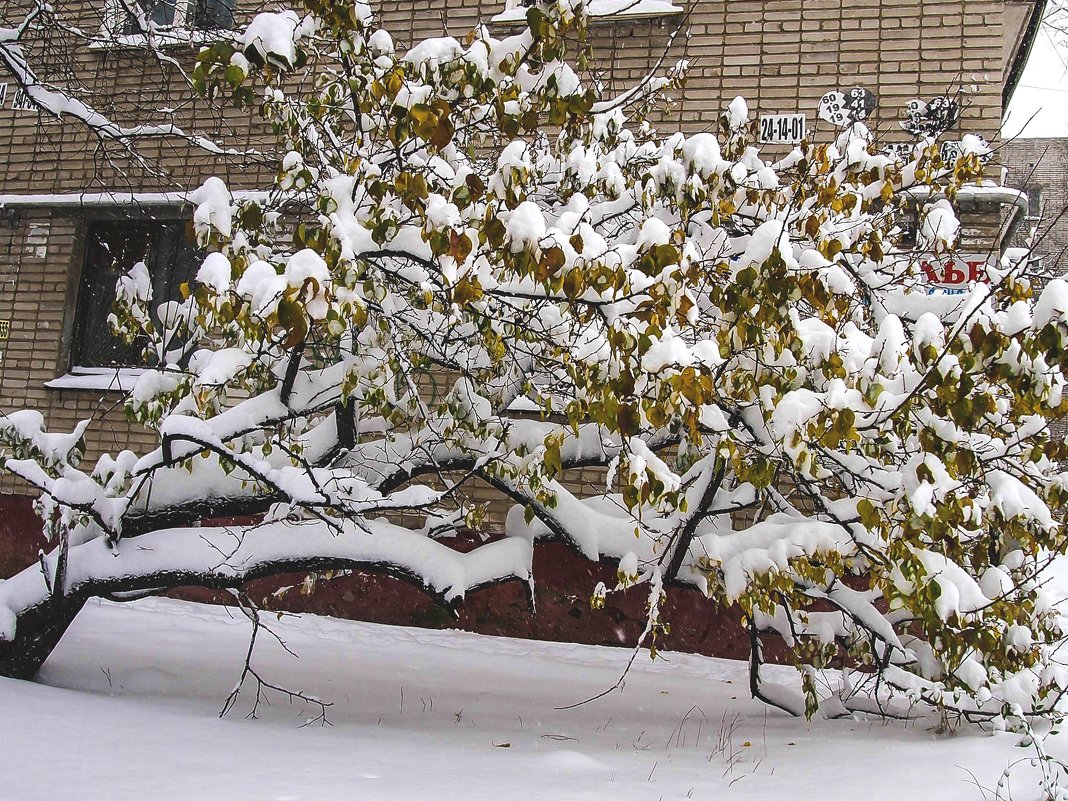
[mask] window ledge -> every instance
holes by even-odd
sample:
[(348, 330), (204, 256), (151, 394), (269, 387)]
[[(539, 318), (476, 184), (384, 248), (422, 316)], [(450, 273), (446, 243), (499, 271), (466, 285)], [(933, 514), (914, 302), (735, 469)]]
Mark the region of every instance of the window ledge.
[(150, 36), (145, 34), (111, 34), (103, 32), (89, 43), (88, 49), (94, 51), (129, 50), (156, 48), (176, 48), (184, 46), (205, 45), (224, 40), (234, 38), (236, 32), (227, 30), (209, 30), (178, 28), (155, 30)]
[(66, 374), (45, 383), (44, 387), (55, 390), (85, 390), (111, 392), (130, 392), (139, 377), (148, 372), (148, 368), (98, 368), (74, 367)]
[[(610, 24), (615, 22), (657, 19), (682, 14), (684, 9), (664, 0), (591, 0), (588, 11), (592, 24)], [(507, 9), (491, 18), (490, 23), (496, 25), (517, 25), (525, 23), (527, 8), (522, 6)]]

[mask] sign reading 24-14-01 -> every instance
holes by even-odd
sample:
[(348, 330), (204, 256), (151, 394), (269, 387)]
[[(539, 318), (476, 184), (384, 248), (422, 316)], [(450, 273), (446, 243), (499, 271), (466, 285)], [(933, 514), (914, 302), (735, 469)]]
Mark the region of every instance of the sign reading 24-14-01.
[(806, 118), (804, 114), (781, 114), (779, 115), (761, 115), (759, 119), (759, 141), (763, 144), (799, 144), (806, 136)]

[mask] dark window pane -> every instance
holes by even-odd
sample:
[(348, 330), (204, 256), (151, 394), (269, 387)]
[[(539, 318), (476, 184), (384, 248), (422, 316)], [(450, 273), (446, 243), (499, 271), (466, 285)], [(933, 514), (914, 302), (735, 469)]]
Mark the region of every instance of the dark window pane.
[[(143, 11), (147, 22), (151, 25), (163, 28), (175, 26), (176, 18), (176, 0), (137, 0), (137, 4)], [(137, 34), (142, 32), (137, 20), (131, 14), (127, 14), (122, 33), (127, 34)]]
[(164, 224), (158, 224), (154, 244), (153, 260), (148, 265), (152, 276), (154, 305), (167, 300), (181, 300), (180, 285), (185, 282), (192, 283), (205, 255), (198, 249), (186, 225), (177, 221)]
[(107, 319), (115, 298), (115, 285), (118, 278), (138, 262), (148, 260), (151, 243), (151, 233), (147, 226), (130, 223), (110, 222), (98, 222), (89, 227), (86, 246), (86, 257), (79, 297), (79, 320), (75, 346), (75, 365), (93, 367), (136, 364), (141, 360), (138, 347), (126, 345), (112, 334)]
[(134, 15), (129, 13), (124, 13), (124, 17), (119, 32), (124, 35), (134, 35), (142, 32), (140, 27)]
[(233, 18), (236, 0), (197, 0), (191, 27), (204, 30), (228, 30), (233, 28), (234, 22)]
[(152, 310), (166, 300), (181, 300), (180, 283), (192, 281), (202, 256), (188, 236), (187, 226), (177, 221), (95, 221), (90, 223), (87, 233), (86, 254), (78, 302), (78, 314), (73, 352), (74, 366), (86, 367), (145, 366), (143, 341), (128, 346), (111, 331), (108, 320), (115, 298), (115, 284), (119, 277), (140, 261), (144, 261), (152, 278), (153, 291)]
[(173, 26), (175, 23), (175, 4), (176, 0), (140, 0), (143, 7), (150, 22), (158, 26), (163, 27)]
[[(137, 4), (144, 12), (147, 22), (159, 28), (174, 27), (180, 23), (184, 27), (205, 30), (228, 30), (234, 28), (234, 12), (237, 0), (136, 0)], [(119, 33), (131, 35), (142, 33), (141, 29), (133, 15), (127, 13)], [(189, 3), (187, 14), (182, 15), (177, 14), (178, 2)]]

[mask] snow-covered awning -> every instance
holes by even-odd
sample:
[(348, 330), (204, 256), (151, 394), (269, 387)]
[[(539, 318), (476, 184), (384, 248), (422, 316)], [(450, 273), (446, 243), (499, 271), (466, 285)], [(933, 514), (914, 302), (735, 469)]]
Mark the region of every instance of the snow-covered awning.
[[(23, 207), (65, 207), (148, 205), (179, 205), (190, 203), (190, 196), (194, 190), (188, 191), (158, 192), (132, 192), (54, 193), (0, 194), (0, 208)], [(253, 190), (244, 191), (236, 190), (231, 193), (236, 201), (254, 200), (263, 201), (268, 198), (268, 192)]]

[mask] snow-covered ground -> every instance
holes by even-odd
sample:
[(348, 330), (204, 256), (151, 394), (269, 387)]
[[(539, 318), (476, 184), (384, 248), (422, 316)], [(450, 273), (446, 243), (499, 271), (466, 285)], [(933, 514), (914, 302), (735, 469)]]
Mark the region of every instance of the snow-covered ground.
[[(964, 731), (950, 737), (936, 735), (930, 722), (798, 721), (749, 699), (743, 663), (670, 653), (660, 662), (639, 656), (622, 691), (572, 709), (558, 709), (601, 692), (615, 682), (630, 654), (626, 650), (416, 630), (306, 616), (271, 620), (274, 629), (300, 657), (295, 659), (264, 635), (254, 663), (267, 678), (333, 701), (327, 715), (333, 726), (303, 725), (316, 711), (278, 699), (255, 720), (244, 719), (252, 699), (246, 696), (226, 719), (216, 715), (240, 671), (250, 625), (224, 608), (153, 599), (123, 606), (95, 601), (85, 610), (35, 683), (0, 680), (0, 798), (22, 801), (155, 801), (197, 799), (235, 801), (477, 799), (792, 799), (981, 799), (973, 778), (991, 788), (1008, 761), (1023, 756), (1015, 736)], [(1030, 798), (1034, 787), (1021, 779), (1016, 799)]]

